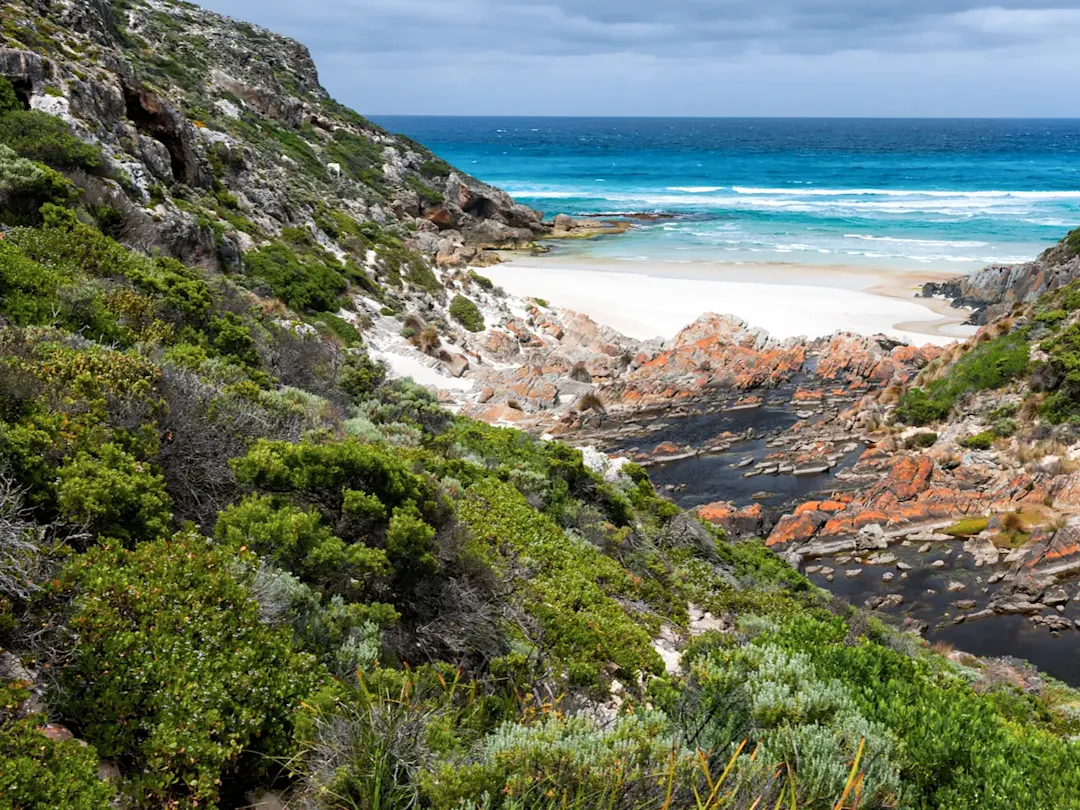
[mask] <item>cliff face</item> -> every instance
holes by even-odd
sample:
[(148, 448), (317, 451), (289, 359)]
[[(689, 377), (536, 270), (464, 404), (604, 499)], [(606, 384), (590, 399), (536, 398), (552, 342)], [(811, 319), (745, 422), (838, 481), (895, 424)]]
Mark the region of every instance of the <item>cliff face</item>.
[(108, 159), (108, 179), (95, 191), (125, 212), (129, 231), (154, 231), (145, 239), (180, 258), (224, 265), (235, 264), (242, 253), (294, 226), (308, 227), (331, 252), (350, 251), (324, 226), (331, 211), (388, 228), (410, 248), (449, 266), (477, 260), (486, 248), (522, 247), (547, 230), (538, 213), (516, 203), (503, 192), (458, 172), (412, 140), (388, 133), (332, 100), (320, 84), (314, 63), (304, 45), (257, 27), (170, 0), (42, 0), (34, 4), (5, 3), (0, 41), (0, 74), (11, 81), (24, 105), (65, 118), (82, 138), (100, 146)]
[(952, 299), (955, 307), (969, 307), (976, 310), (971, 322), (984, 325), (1008, 314), (1016, 304), (1032, 303), (1045, 294), (1058, 289), (1080, 278), (1080, 229), (1068, 235), (1062, 242), (1046, 251), (1034, 261), (1016, 265), (991, 265), (970, 276), (939, 284), (926, 284), (923, 295), (941, 295)]

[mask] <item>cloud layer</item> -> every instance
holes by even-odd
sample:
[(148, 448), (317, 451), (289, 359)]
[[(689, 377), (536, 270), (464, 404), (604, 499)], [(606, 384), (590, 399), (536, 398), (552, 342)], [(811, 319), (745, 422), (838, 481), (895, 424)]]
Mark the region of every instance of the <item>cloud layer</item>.
[(210, 8), (292, 35), (308, 44), (320, 66), (324, 82), (337, 97), (369, 113), (793, 115), (1021, 115), (1070, 116), (1080, 114), (1073, 87), (1080, 68), (1080, 11), (1075, 0), (1003, 0), (993, 6), (979, 0), (495, 0), (203, 0)]

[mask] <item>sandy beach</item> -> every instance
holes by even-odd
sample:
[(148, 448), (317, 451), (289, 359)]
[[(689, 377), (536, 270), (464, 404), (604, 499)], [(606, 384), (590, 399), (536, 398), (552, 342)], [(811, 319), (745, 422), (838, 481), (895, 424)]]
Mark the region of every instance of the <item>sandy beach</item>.
[(913, 297), (925, 282), (949, 278), (956, 273), (903, 272), (844, 265), (810, 267), (784, 263), (750, 264), (632, 262), (582, 258), (564, 259), (532, 256), (519, 258), (481, 271), (511, 294), (542, 298), (554, 306), (576, 310), (635, 339), (669, 338), (704, 313), (732, 314), (781, 338), (826, 336), (840, 330), (868, 335), (881, 334), (918, 344), (945, 344), (972, 334), (975, 328), (962, 325), (969, 311), (952, 309), (947, 301)]

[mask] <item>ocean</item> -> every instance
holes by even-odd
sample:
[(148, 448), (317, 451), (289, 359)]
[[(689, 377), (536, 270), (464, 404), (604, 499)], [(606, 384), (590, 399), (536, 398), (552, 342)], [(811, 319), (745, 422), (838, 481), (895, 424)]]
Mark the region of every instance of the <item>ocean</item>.
[(1080, 224), (1080, 120), (494, 118), (490, 117), (375, 117), (374, 122), (419, 141), (456, 166), (511, 193), (519, 201), (552, 215), (663, 214), (622, 237), (559, 245), (558, 252), (614, 260), (681, 263), (703, 262), (850, 265), (962, 273), (990, 264), (1027, 261)]

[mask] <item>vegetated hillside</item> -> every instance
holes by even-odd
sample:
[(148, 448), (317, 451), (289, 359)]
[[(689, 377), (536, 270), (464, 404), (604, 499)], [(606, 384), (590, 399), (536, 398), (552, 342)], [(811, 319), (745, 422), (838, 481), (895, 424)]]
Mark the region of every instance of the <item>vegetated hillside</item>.
[[(1027, 672), (1020, 690), (1011, 679), (1017, 670), (968, 658), (958, 663), (819, 591), (757, 542), (733, 543), (657, 495), (642, 469), (449, 414), (422, 387), (391, 379), (367, 354), (356, 326), (321, 310), (364, 293), (401, 301), (409, 271), (375, 261), (354, 276), (314, 230), (280, 231), (239, 270), (193, 251), (184, 261), (144, 249), (171, 243), (186, 214), (205, 218), (221, 249), (230, 210), (256, 222), (265, 209), (238, 201), (244, 186), (174, 184), (137, 230), (135, 192), (119, 185), (113, 141), (59, 115), (25, 108), (26, 86), (0, 81), (0, 691), (0, 808), (231, 807), (279, 801), (306, 808), (804, 807), (1061, 808), (1080, 805), (1077, 695)], [(127, 26), (99, 31), (105, 6), (41, 3), (53, 22), (7, 26), (24, 8), (5, 5), (5, 35), (48, 54), (83, 42), (80, 71), (127, 75), (95, 37), (125, 35), (116, 53), (144, 56), (138, 14), (221, 20), (185, 6), (116, 6)], [(380, 231), (339, 210), (339, 232), (378, 243)], [(231, 23), (235, 41), (287, 43)], [(289, 177), (324, 182), (298, 160)], [(181, 54), (182, 37), (149, 53)]]
[[(1045, 291), (1021, 295), (1013, 304), (1002, 298), (992, 305), (1003, 309), (975, 339), (962, 344), (931, 363), (917, 378), (898, 404), (896, 415), (899, 422), (915, 426), (969, 415), (980, 392), (1007, 392), (1012, 395), (1012, 410), (1018, 413), (1023, 425), (1034, 430), (1043, 440), (1051, 434), (1071, 445), (1080, 415), (1080, 281), (1060, 274), (1047, 281), (1041, 268), (1025, 281), (1025, 289)], [(1044, 255), (1073, 262), (1080, 231), (1075, 231)], [(1015, 432), (1015, 423), (1005, 432), (999, 431), (999, 438), (1010, 438)], [(1058, 261), (1052, 267), (1059, 272), (1068, 265)], [(995, 399), (993, 393), (984, 398)]]

